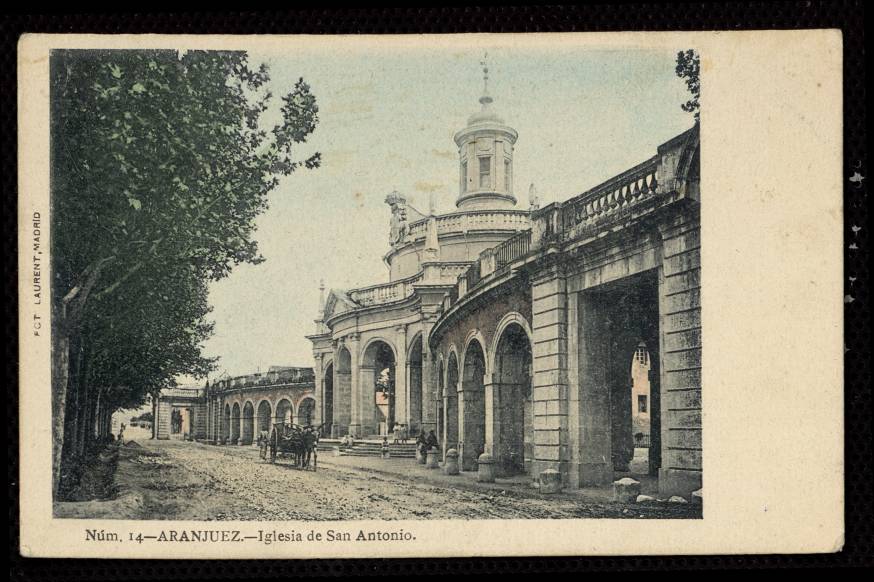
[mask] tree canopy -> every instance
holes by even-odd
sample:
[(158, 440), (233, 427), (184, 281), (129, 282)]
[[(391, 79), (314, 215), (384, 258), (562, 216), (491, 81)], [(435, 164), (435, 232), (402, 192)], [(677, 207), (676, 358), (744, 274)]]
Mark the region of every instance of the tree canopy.
[(675, 71), (678, 77), (685, 80), (688, 89), (692, 98), (680, 106), (684, 111), (693, 113), (695, 120), (698, 121), (700, 113), (700, 105), (699, 101), (700, 95), (700, 59), (698, 54), (692, 49), (678, 52), (676, 60), (676, 67)]
[(100, 388), (104, 402), (123, 409), (136, 406), (179, 374), (205, 375), (214, 363), (202, 355), (203, 343), (212, 333), (207, 296), (208, 282), (226, 277), (236, 264), (263, 262), (253, 235), (256, 217), (268, 208), (268, 195), (282, 179), (298, 169), (319, 167), (320, 154), (305, 155), (299, 150), (318, 124), (318, 107), (308, 85), (301, 79), (277, 102), (279, 122), (271, 127), (265, 121), (273, 100), (267, 67), (251, 67), (245, 51), (114, 50), (62, 50), (51, 53), (52, 135), (52, 231), (53, 313), (55, 348), (62, 354), (70, 345), (84, 360), (72, 375), (57, 374), (55, 392), (80, 389), (77, 382)]

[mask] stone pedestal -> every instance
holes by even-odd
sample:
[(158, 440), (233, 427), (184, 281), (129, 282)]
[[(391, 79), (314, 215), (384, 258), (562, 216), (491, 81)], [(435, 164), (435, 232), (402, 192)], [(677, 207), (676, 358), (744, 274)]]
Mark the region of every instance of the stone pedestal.
[(640, 482), (627, 477), (613, 482), (613, 501), (624, 503), (631, 503), (636, 502), (637, 496), (640, 495)]
[(492, 456), (487, 453), (482, 453), (478, 459), (478, 469), (477, 480), (478, 482), (491, 483), (495, 481), (494, 460)]
[(445, 474), (450, 475), (459, 475), (460, 471), (459, 468), (458, 457), (458, 453), (456, 449), (449, 449), (446, 454), (443, 470)]
[(547, 469), (540, 473), (540, 492), (549, 494), (554, 493), (559, 493), (562, 489), (562, 480), (561, 473), (554, 469)]
[(416, 462), (420, 464), (425, 464), (426, 460), (425, 456), (421, 451), (420, 449), (417, 445), (415, 454)]
[(427, 451), (426, 461), (425, 465), (427, 469), (435, 469), (439, 468), (438, 459), (438, 451), (433, 448)]
[(334, 457), (338, 457), (341, 456), (341, 448), (338, 446), (334, 446), (332, 449), (332, 453)]

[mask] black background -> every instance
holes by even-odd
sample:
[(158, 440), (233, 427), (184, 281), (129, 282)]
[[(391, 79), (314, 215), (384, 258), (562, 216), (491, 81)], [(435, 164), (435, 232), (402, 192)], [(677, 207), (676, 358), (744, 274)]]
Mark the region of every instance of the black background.
[[(867, 178), (860, 185), (845, 180), (845, 344), (846, 545), (840, 554), (806, 555), (543, 558), (421, 559), (400, 560), (202, 561), (88, 560), (24, 559), (18, 554), (18, 480), (17, 365), (18, 353), (16, 219), (17, 211), (16, 44), (21, 33), (312, 34), (589, 31), (838, 28), (844, 32), (844, 179), (857, 172), (867, 177), (865, 10), (863, 1), (612, 3), (577, 6), (475, 6), (396, 8), (302, 8), (279, 12), (164, 12), (29, 14), (0, 16), (2, 75), (2, 162), (5, 307), (4, 322), (8, 422), (7, 427), (10, 579), (68, 580), (225, 579), (253, 578), (261, 580), (299, 576), (373, 575), (411, 577), (430, 575), (499, 574), (547, 572), (580, 574), (610, 571), (781, 569), (871, 567), (874, 563), (872, 545), (872, 412), (869, 340), (870, 319), (868, 263)], [(805, 434), (798, 434), (798, 446), (803, 446)], [(852, 225), (864, 227), (854, 235)]]

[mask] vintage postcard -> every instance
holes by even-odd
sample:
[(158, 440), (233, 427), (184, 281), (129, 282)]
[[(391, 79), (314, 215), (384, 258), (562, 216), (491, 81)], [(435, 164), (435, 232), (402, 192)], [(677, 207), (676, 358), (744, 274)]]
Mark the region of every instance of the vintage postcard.
[(834, 30), (747, 32), (294, 37), (24, 35), (19, 44), (21, 431), (21, 551), (24, 556), (268, 558), (831, 552), (841, 549), (843, 536), (841, 34)]

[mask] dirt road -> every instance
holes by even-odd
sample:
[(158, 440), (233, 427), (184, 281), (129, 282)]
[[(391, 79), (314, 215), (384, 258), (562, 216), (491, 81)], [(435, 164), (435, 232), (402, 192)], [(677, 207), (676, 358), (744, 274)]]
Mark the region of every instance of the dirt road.
[(700, 509), (678, 504), (623, 505), (609, 502), (588, 502), (570, 494), (547, 496), (532, 489), (518, 488), (478, 490), (474, 487), (438, 486), (398, 475), (391, 475), (332, 463), (326, 455), (320, 457), (318, 472), (296, 470), (288, 465), (267, 463), (261, 460), (256, 449), (249, 447), (221, 447), (189, 442), (141, 440), (137, 443), (122, 447), (116, 477), (119, 495), (115, 501), (66, 504), (55, 513), (71, 517), (84, 517), (100, 508), (101, 517), (112, 517), (113, 510), (122, 518), (196, 520), (299, 520), (414, 519), (571, 518), (609, 517), (616, 518), (692, 518), (700, 516)]

